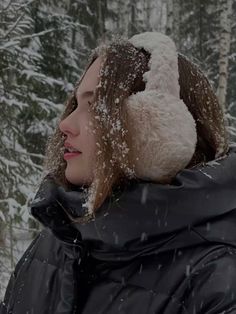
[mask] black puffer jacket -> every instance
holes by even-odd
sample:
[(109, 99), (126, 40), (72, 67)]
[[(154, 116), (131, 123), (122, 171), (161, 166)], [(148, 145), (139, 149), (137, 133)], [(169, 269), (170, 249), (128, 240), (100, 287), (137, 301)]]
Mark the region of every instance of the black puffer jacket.
[(42, 186), (32, 208), (32, 212), (46, 227), (32, 243), (18, 264), (11, 278), (0, 313), (29, 314), (63, 313), (67, 314), (78, 313), (89, 314), (100, 313), (144, 314), (206, 313), (211, 314), (236, 313), (236, 150), (231, 148), (229, 155), (221, 160), (189, 170), (185, 169), (179, 173), (170, 185), (162, 185), (149, 182), (131, 182), (122, 190), (116, 191), (112, 197), (107, 199), (94, 220), (83, 225), (72, 224), (65, 212), (65, 208), (72, 216), (83, 215), (81, 203), (82, 194), (80, 190), (66, 192), (49, 178)]

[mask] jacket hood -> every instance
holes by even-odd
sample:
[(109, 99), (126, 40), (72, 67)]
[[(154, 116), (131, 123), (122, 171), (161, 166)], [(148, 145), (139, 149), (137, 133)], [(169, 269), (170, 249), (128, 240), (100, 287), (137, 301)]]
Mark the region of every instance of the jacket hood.
[[(144, 255), (162, 252), (172, 249), (182, 248), (209, 242), (223, 243), (236, 246), (236, 148), (231, 147), (227, 155), (221, 158), (193, 168), (180, 171), (171, 183), (166, 185), (145, 181), (139, 182), (132, 180), (122, 188), (114, 190), (112, 196), (107, 198), (99, 210), (95, 215), (94, 219), (86, 223), (74, 223), (68, 217), (67, 213), (73, 217), (82, 217), (84, 213), (82, 205), (84, 196), (81, 187), (76, 191), (66, 191), (55, 183), (53, 178), (49, 177), (42, 184), (31, 207), (32, 215), (53, 231), (57, 230), (56, 236), (63, 238), (63, 234), (68, 237), (69, 233), (73, 239), (79, 232), (83, 241), (89, 249), (90, 253), (100, 260), (126, 259), (133, 258), (138, 255)], [(62, 220), (66, 229), (61, 227)]]

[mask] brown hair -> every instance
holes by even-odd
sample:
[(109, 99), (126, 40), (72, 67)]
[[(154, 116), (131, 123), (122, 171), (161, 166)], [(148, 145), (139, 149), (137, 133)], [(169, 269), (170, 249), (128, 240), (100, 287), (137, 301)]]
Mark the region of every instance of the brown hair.
[[(118, 186), (128, 180), (133, 176), (132, 163), (134, 156), (130, 156), (129, 149), (130, 138), (127, 132), (127, 119), (124, 104), (129, 95), (145, 89), (145, 84), (143, 80), (143, 74), (148, 71), (149, 54), (142, 49), (138, 49), (126, 40), (116, 40), (106, 46), (102, 46), (95, 50), (84, 73), (98, 56), (102, 57), (102, 63), (100, 77), (100, 83), (96, 89), (94, 101), (89, 108), (93, 113), (93, 125), (98, 146), (95, 170), (95, 180), (89, 188), (90, 193), (94, 193), (93, 211), (97, 210), (111, 192), (114, 186)], [(180, 96), (183, 100), (196, 121), (197, 134), (198, 138), (195, 152), (187, 168), (193, 167), (197, 164), (211, 160), (216, 156), (224, 155), (228, 150), (228, 139), (225, 126), (223, 112), (207, 79), (200, 69), (180, 53), (178, 59), (180, 91)], [(65, 170), (66, 164), (61, 154), (57, 154), (63, 147), (63, 135), (58, 127), (47, 145), (45, 168), (53, 174), (59, 183), (66, 187), (72, 186), (65, 178)], [(74, 92), (68, 99), (65, 110), (60, 120), (62, 120), (72, 112), (77, 104)]]
[(197, 136), (197, 143), (195, 152), (187, 168), (189, 168), (197, 164), (209, 161), (224, 155), (229, 150), (228, 138), (228, 134), (226, 130), (226, 123), (224, 114), (216, 96), (207, 78), (197, 66), (180, 53), (178, 56), (179, 79), (180, 89), (180, 98), (184, 101), (196, 122)]

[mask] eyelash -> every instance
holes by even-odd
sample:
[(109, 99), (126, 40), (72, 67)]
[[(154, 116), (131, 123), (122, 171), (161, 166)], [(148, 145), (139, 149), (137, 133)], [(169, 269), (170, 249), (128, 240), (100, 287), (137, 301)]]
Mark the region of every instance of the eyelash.
[[(78, 106), (78, 103), (76, 97), (73, 97), (72, 102), (72, 108), (71, 108), (73, 112)], [(92, 104), (92, 102), (88, 101), (89, 106), (93, 105)]]
[(76, 97), (73, 97), (72, 102), (72, 110), (75, 110), (78, 106), (77, 100)]

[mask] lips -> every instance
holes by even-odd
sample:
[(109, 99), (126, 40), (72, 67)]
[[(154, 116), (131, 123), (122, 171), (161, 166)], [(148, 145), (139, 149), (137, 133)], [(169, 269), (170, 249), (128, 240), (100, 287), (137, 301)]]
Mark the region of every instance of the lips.
[(77, 157), (83, 153), (79, 152), (77, 153), (64, 153), (64, 155), (63, 156), (65, 160), (71, 159), (72, 158)]
[(66, 160), (79, 156), (81, 153), (80, 151), (73, 147), (70, 143), (66, 142), (65, 141), (64, 146), (65, 148), (63, 158), (64, 156), (65, 161)]
[(73, 147), (70, 143), (66, 142), (64, 143), (65, 151), (65, 152), (74, 153), (80, 153), (82, 152), (77, 149), (78, 148)]

